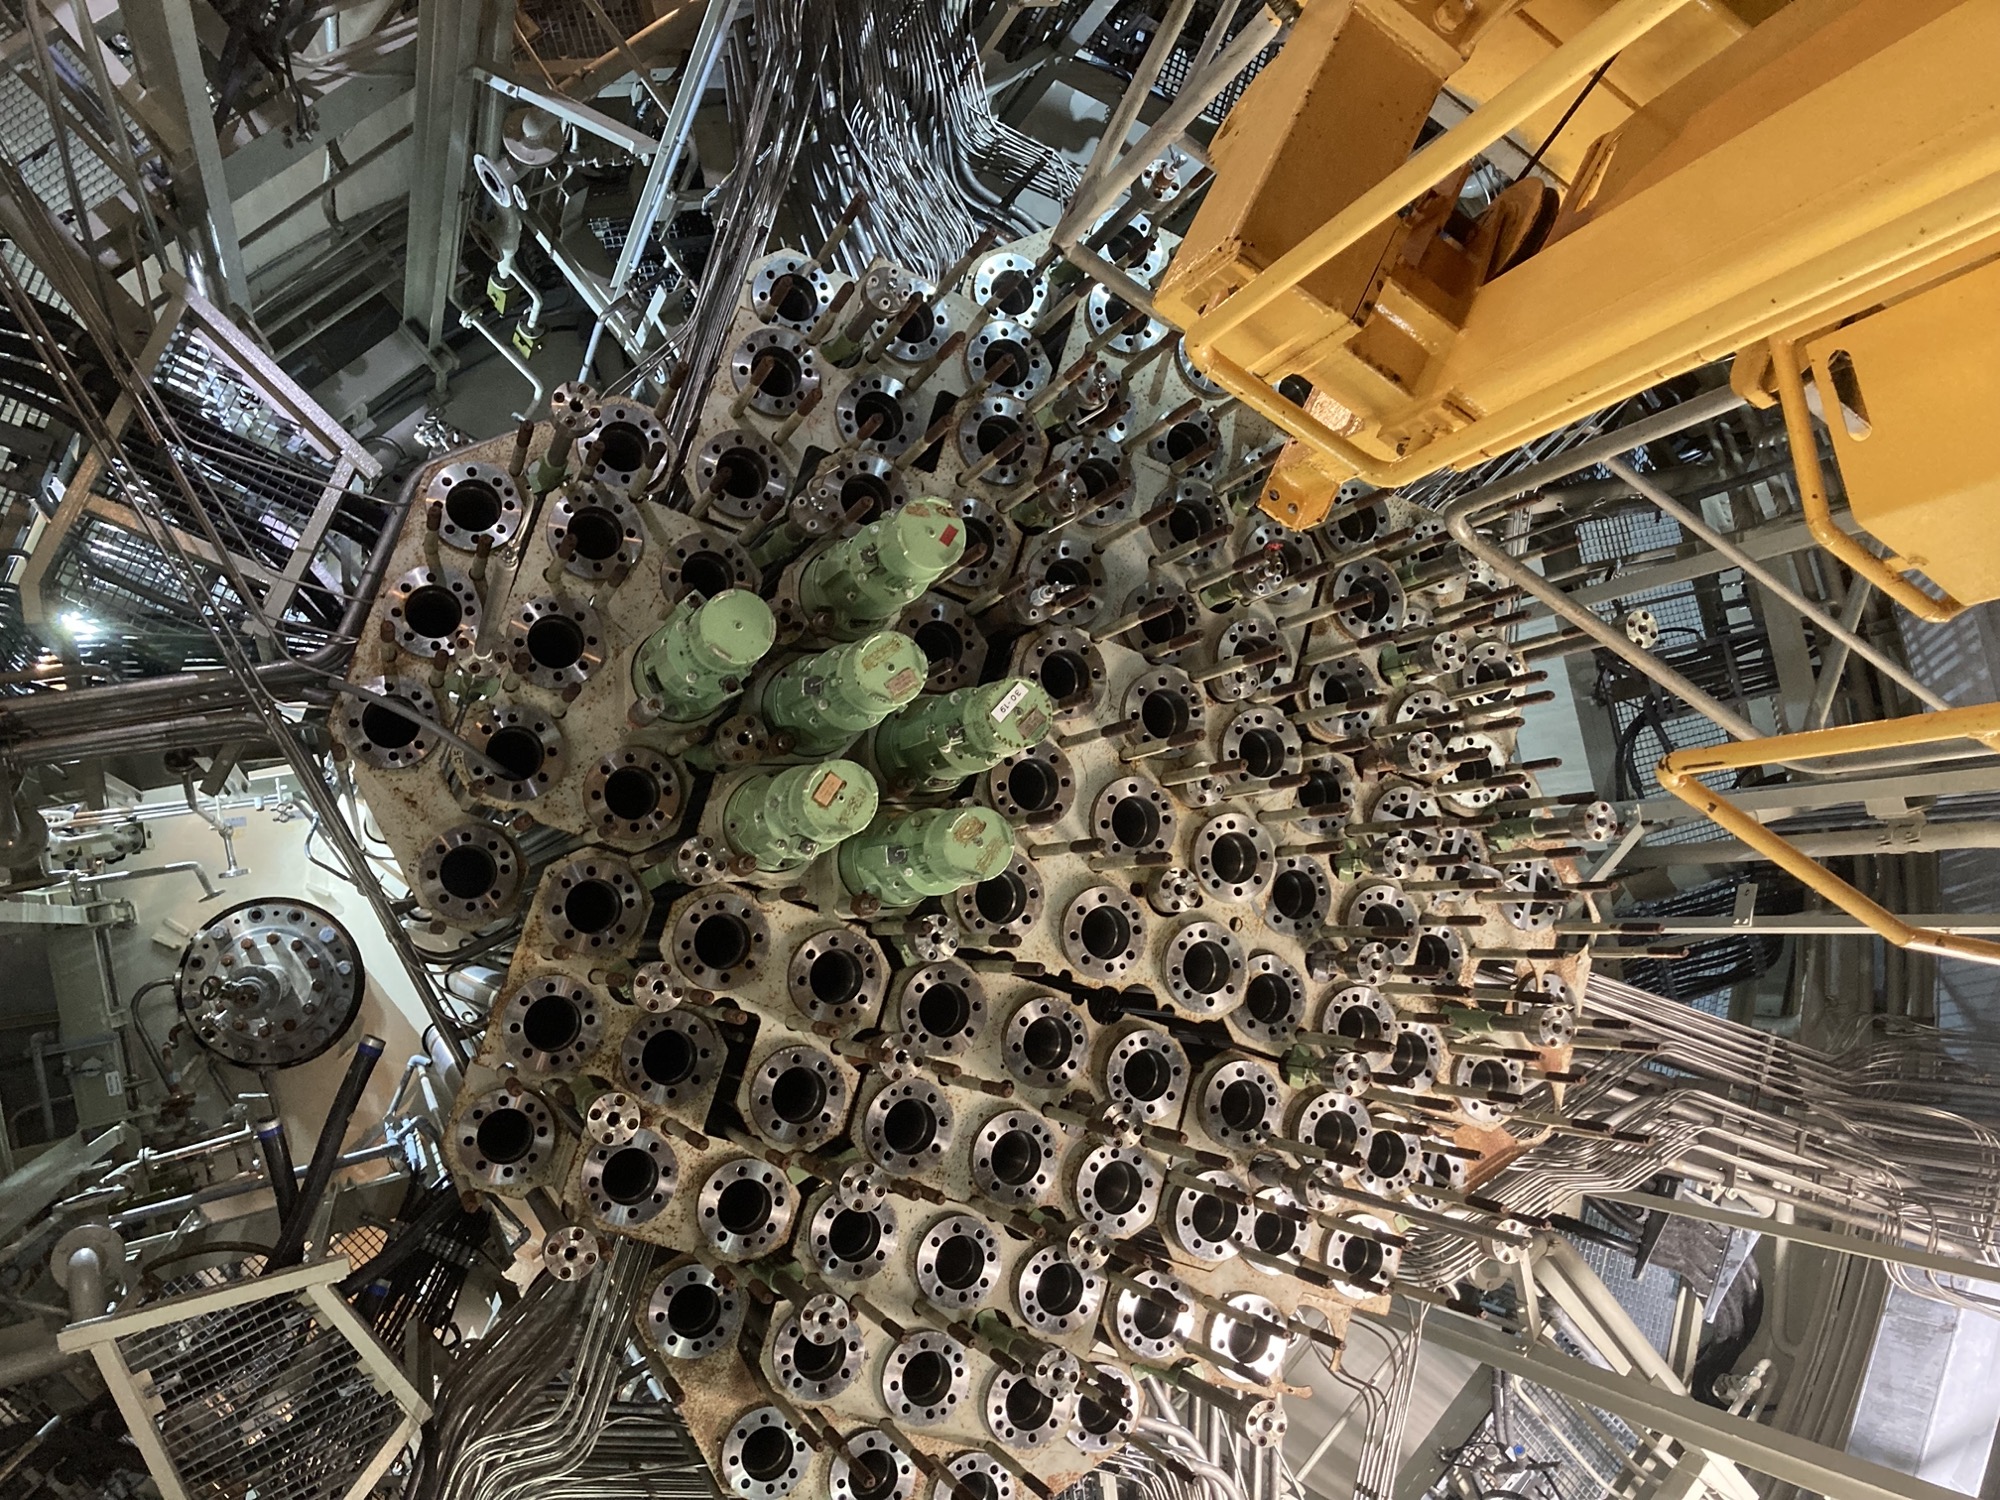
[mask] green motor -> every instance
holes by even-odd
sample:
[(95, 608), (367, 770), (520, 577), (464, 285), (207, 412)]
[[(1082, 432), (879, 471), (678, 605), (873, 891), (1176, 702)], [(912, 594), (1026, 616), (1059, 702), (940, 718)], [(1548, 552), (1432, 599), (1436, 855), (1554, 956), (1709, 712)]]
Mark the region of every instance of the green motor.
[(965, 549), (965, 527), (954, 506), (942, 499), (918, 498), (834, 544), (807, 563), (800, 580), (800, 601), (808, 611), (829, 611), (838, 630), (857, 631), (890, 620), (960, 561)]
[(877, 632), (855, 642), (796, 660), (780, 670), (763, 689), (761, 715), (773, 728), (791, 733), (793, 753), (816, 755), (836, 751), (916, 697), (922, 690), (928, 671), (927, 657), (911, 638), (894, 632)]
[(877, 783), (866, 769), (851, 761), (838, 759), (755, 775), (731, 792), (724, 811), (724, 837), (734, 851), (754, 858), (760, 870), (777, 871), (803, 863), (867, 828), (878, 807)]
[(748, 590), (730, 589), (704, 601), (697, 595), (684, 596), (663, 625), (642, 643), (633, 658), (633, 687), (641, 699), (658, 698), (664, 706), (662, 717), (672, 723), (691, 724), (708, 716), (741, 691), (748, 672), (770, 650), (776, 636), (775, 618), (766, 602)]
[(895, 714), (878, 728), (874, 743), (876, 763), (886, 779), (918, 788), (943, 789), (1039, 743), (1049, 731), (1054, 708), (1044, 688), (1027, 678), (1012, 678), (929, 697)]
[(1009, 828), (1000, 814), (985, 806), (956, 809), (929, 809), (890, 816), (869, 831), (841, 845), (838, 872), (850, 892), (875, 896), (887, 907), (906, 907), (932, 896), (942, 896), (999, 874), (1012, 858), (1013, 844)]

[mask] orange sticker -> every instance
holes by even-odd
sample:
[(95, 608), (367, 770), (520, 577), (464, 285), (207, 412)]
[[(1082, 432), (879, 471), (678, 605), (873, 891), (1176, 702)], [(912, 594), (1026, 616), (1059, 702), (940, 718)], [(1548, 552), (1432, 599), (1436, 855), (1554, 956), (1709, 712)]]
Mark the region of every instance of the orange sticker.
[(954, 524), (946, 527), (940, 535), (940, 541), (942, 545), (949, 546), (955, 541), (958, 535), (958, 529)]
[(846, 785), (845, 780), (836, 774), (829, 772), (820, 779), (812, 794), (812, 800), (822, 808), (829, 807)]

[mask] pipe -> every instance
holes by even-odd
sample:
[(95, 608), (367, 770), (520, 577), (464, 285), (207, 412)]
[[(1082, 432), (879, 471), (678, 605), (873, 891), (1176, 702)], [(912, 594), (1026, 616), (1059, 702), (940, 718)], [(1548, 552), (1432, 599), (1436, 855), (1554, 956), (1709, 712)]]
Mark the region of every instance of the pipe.
[(461, 306), (459, 320), (461, 327), (477, 332), (485, 338), (506, 361), (514, 367), (531, 385), (531, 399), (522, 410), (511, 413), (516, 422), (532, 419), (533, 414), (541, 410), (545, 394), (544, 383), (509, 344), (498, 336), (483, 320), (476, 318)]
[(1167, 62), (1193, 8), (1193, 0), (1170, 0), (1167, 12), (1156, 27), (1150, 44), (1112, 113), (1100, 138), (1098, 147), (1085, 171), (1079, 191), (1086, 191), (1118, 160), (1132, 126)]
[(1813, 539), (1857, 575), (1883, 591), (1904, 608), (1929, 623), (1946, 623), (1967, 608), (1948, 594), (1935, 599), (1902, 576), (1900, 560), (1879, 558), (1860, 542), (1833, 523), (1824, 475), (1820, 464), (1796, 346), (1788, 339), (1773, 338), (1770, 342), (1771, 361), (1794, 464), (1803, 515)]
[(223, 894), (214, 884), (203, 864), (198, 861), (189, 860), (171, 862), (156, 866), (114, 870), (92, 875), (69, 872), (65, 882), (74, 895), (80, 895), (83, 887), (94, 887), (104, 884), (182, 873), (194, 873), (202, 888), (204, 901), (215, 899)]
[(272, 1118), (258, 1123), (256, 1132), (281, 1223), (290, 1217), (295, 1210), (298, 1196), (296, 1177), (287, 1137), (281, 1120)]
[[(1804, 727), (1808, 729), (1826, 728), (1838, 692), (1850, 653), (1846, 645), (1838, 640), (1825, 653), (1812, 701), (1807, 712)], [(1841, 623), (1850, 631), (1857, 629), (1862, 615), (1874, 591), (1872, 584), (1856, 575), (1852, 580), (1840, 617)]]
[(339, 1159), (341, 1147), (368, 1080), (387, 1045), (381, 1037), (363, 1036), (331, 1105), (291, 1212), (283, 1219), (280, 1231), (266, 1264), (266, 1273), (298, 1264), (303, 1258), (307, 1232)]
[(0, 1390), (9, 1388), (60, 1373), (75, 1356), (60, 1349), (52, 1340), (48, 1343), (0, 1355)]
[(1608, 459), (1604, 467), (1661, 511), (1781, 599), (1837, 641), (1842, 643), (1931, 709), (1946, 709), (1952, 705), (1909, 673), (1902, 665), (1829, 615), (1782, 580), (1767, 567), (1703, 521), (1698, 514), (1637, 473), (1622, 458)]
[(103, 1316), (109, 1307), (109, 1293), (104, 1266), (96, 1250), (86, 1244), (73, 1250), (66, 1264), (67, 1290), (72, 1322), (80, 1322)]

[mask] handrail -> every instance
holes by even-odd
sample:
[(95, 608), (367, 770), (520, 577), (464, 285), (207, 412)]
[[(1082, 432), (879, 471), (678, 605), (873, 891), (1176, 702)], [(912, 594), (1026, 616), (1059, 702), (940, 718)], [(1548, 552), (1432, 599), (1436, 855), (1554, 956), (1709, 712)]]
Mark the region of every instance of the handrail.
[(1655, 774), (1659, 785), (1891, 943), (1916, 951), (2000, 967), (2000, 943), (1912, 925), (1884, 908), (1802, 852), (1787, 839), (1694, 778), (1711, 772), (1744, 769), (1786, 761), (1812, 760), (1925, 745), (1966, 738), (2000, 750), (2000, 702), (1836, 728), (1808, 731), (1739, 743), (1676, 750), (1660, 761)]
[(1905, 609), (1931, 623), (1949, 622), (1967, 607), (1948, 594), (1934, 598), (1907, 579), (1898, 559), (1883, 560), (1833, 522), (1824, 474), (1819, 459), (1796, 346), (1790, 339), (1773, 337), (1768, 345), (1796, 475), (1803, 517), (1815, 542), (1856, 574), (1884, 592)]

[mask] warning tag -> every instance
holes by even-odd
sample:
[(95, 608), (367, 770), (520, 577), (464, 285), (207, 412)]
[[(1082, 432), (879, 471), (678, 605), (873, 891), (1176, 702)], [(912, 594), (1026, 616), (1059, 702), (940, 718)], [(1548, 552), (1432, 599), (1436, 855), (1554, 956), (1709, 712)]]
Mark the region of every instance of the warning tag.
[(954, 525), (948, 525), (940, 535), (940, 541), (942, 545), (949, 546), (955, 541), (958, 535), (958, 528)]
[(993, 721), (998, 722), (1003, 720), (1017, 708), (1026, 697), (1031, 686), (1027, 680), (1023, 679), (1018, 681), (999, 699), (990, 716)]

